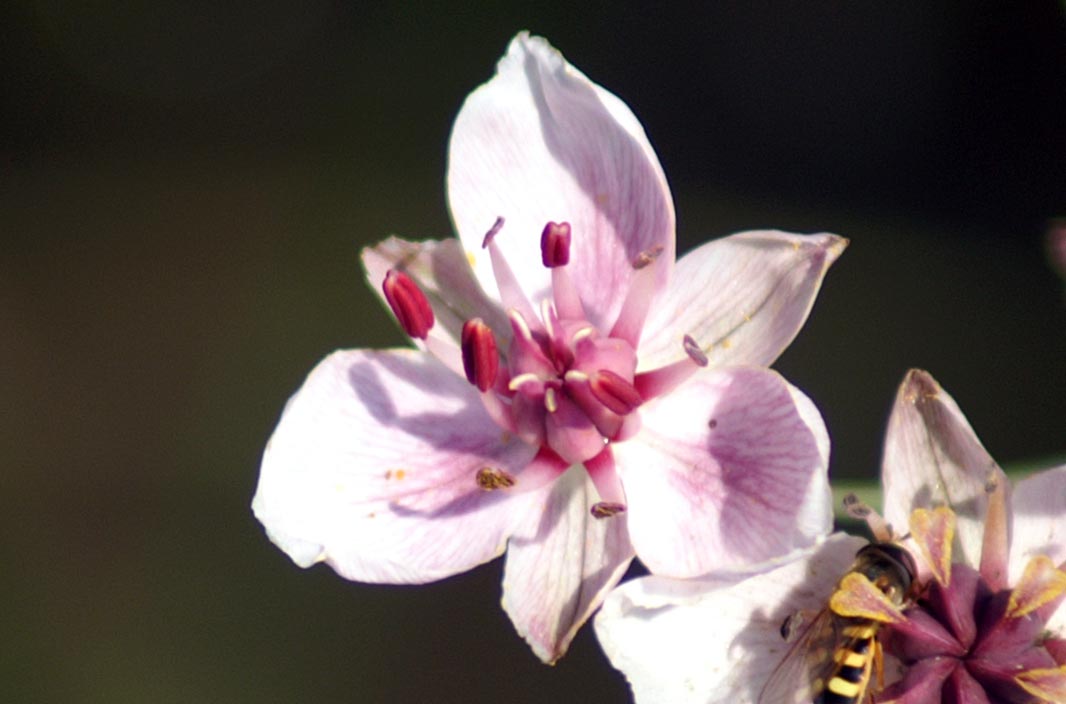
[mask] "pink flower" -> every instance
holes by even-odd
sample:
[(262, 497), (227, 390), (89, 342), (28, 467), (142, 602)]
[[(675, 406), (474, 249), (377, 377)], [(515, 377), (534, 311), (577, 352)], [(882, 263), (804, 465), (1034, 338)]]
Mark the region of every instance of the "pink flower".
[(513, 40), (493, 79), (470, 95), (456, 120), (449, 151), (448, 196), (459, 239), (419, 243), (391, 238), (362, 254), (370, 284), (380, 292), (418, 349), (338, 351), (321, 362), (290, 401), (264, 454), (253, 510), (273, 541), (302, 567), (325, 561), (346, 579), (382, 583), (425, 583), (467, 570), (507, 552), (502, 605), (540, 659), (553, 662), (563, 654), (574, 634), (637, 555), (651, 570), (680, 577), (772, 559), (823, 535), (831, 521), (826, 473), (828, 440), (821, 417), (807, 397), (766, 368), (792, 339), (806, 318), (827, 268), (846, 244), (839, 236), (749, 232), (709, 243), (674, 263), (674, 213), (666, 180), (638, 121), (619, 99), (588, 80), (543, 40), (521, 34)]
[[(988, 455), (952, 398), (925, 372), (913, 369), (903, 381), (889, 425), (882, 471), (886, 520), (911, 537), (903, 542), (918, 566), (919, 599), (904, 610), (886, 607), (879, 638), (885, 646), (887, 687), (875, 701), (908, 704), (1066, 701), (1066, 608), (1061, 608), (1066, 592), (1066, 466), (1031, 475), (1011, 489), (1002, 471)], [(864, 540), (837, 533), (778, 568), (741, 580), (673, 580), (655, 577), (628, 582), (608, 597), (596, 621), (597, 635), (613, 663), (629, 677), (638, 702), (765, 704), (812, 700), (808, 670), (781, 665), (792, 647), (780, 635), (786, 617), (823, 610)], [(796, 677), (792, 687), (780, 688), (780, 667)]]

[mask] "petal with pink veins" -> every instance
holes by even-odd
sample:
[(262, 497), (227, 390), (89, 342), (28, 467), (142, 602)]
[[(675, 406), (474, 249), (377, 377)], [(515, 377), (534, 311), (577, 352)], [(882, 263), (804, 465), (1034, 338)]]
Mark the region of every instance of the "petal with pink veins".
[(324, 560), (345, 578), (369, 582), (423, 583), (462, 572), (502, 554), (517, 516), (536, 494), (487, 493), (476, 486), (476, 473), (487, 466), (516, 476), (534, 455), (535, 449), (503, 434), (487, 415), (474, 388), (426, 354), (412, 350), (338, 351), (322, 361), (290, 400), (264, 454), (253, 510), (273, 541), (303, 568)]
[(1060, 466), (1030, 475), (1015, 484), (1012, 503), (1013, 513), (1013, 529), (1009, 583), (1015, 584), (1031, 558), (1037, 555), (1046, 555), (1059, 565), (1066, 563), (1066, 466)]
[(673, 577), (693, 577), (715, 570), (763, 562), (809, 544), (832, 529), (831, 498), (827, 478), (829, 443), (824, 423), (811, 401), (774, 371), (752, 367), (701, 370), (672, 393), (642, 407), (643, 429), (636, 437), (613, 446), (628, 505), (629, 531), (637, 554), (653, 573)]
[(837, 580), (850, 566), (856, 552), (866, 541), (839, 533), (829, 537), (819, 546), (802, 551), (790, 562), (734, 583), (699, 580), (681, 582), (658, 578), (644, 578), (628, 582), (610, 594), (595, 621), (596, 634), (613, 665), (626, 675), (640, 704), (755, 704), (761, 689), (792, 647), (779, 633), (784, 620), (800, 611), (810, 619), (824, 608)]
[(537, 500), (528, 506), (523, 527), (515, 531), (508, 544), (503, 583), (503, 606), (519, 632), (543, 661), (551, 663), (562, 657), (577, 630), (599, 606), (607, 592), (619, 582), (633, 556), (623, 516), (600, 519), (591, 516), (589, 507), (598, 500), (596, 491), (582, 468), (574, 466), (547, 491), (538, 493)]
[(497, 289), (488, 255), (481, 250), (483, 236), (500, 215), (506, 222), (495, 239), (535, 308), (550, 292), (551, 273), (541, 263), (540, 236), (547, 222), (569, 222), (572, 232), (569, 272), (591, 321), (602, 329), (610, 329), (628, 289), (633, 273), (631, 262), (642, 252), (660, 247), (658, 283), (665, 286), (675, 255), (673, 201), (662, 170), (638, 120), (620, 99), (588, 80), (543, 39), (522, 33), (512, 41), (505, 57), (499, 62), (495, 77), (468, 96), (456, 120), (450, 142), (447, 180), (450, 209), (458, 232), (485, 290), (495, 295)]
[(952, 397), (926, 371), (913, 369), (908, 372), (898, 392), (887, 430), (882, 466), (882, 483), (885, 497), (884, 512), (886, 519), (898, 533), (903, 533), (913, 509), (949, 505), (958, 517), (956, 533), (962, 552), (954, 561), (977, 566), (980, 559), (990, 480), (1002, 481), (1008, 487), (1005, 475), (985, 449)]
[(683, 256), (677, 263), (668, 287), (655, 304), (639, 348), (641, 369), (660, 367), (684, 357), (682, 341), (689, 334), (707, 355), (712, 366), (741, 364), (770, 365), (794, 338), (806, 320), (828, 269), (846, 247), (848, 240), (833, 234), (798, 235), (775, 231), (754, 231), (741, 233), (709, 242)]
[[(1031, 559), (1038, 555), (1047, 555), (1055, 565), (1066, 566), (1066, 470), (1066, 466), (1060, 466), (1031, 475), (1015, 484), (1012, 500), (1013, 516), (1013, 530), (1010, 554), (1009, 583), (1016, 584)], [(1060, 633), (1066, 633), (1066, 608), (1060, 606), (1052, 617), (1048, 619), (1049, 628)]]

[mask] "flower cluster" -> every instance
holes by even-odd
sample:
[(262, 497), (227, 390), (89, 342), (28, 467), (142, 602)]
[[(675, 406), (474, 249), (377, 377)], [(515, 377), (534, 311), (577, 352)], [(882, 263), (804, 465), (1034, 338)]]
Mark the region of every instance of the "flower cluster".
[[(512, 41), (493, 78), (466, 98), (449, 143), (448, 200), (457, 238), (417, 242), (393, 237), (363, 251), (365, 274), (412, 344), (404, 348), (342, 350), (325, 357), (290, 400), (265, 450), (252, 509), (273, 542), (303, 568), (323, 561), (346, 579), (378, 583), (423, 583), (449, 577), (505, 554), (502, 606), (539, 659), (552, 663), (564, 654), (577, 629), (602, 605), (596, 632), (641, 702), (777, 702), (761, 691), (790, 648), (778, 630), (794, 611), (822, 609), (862, 540), (830, 532), (829, 438), (820, 414), (808, 398), (769, 367), (803, 326), (828, 268), (848, 244), (836, 235), (749, 231), (710, 242), (675, 260), (675, 211), (664, 173), (638, 120), (621, 100), (586, 78), (544, 40), (521, 33)], [(1062, 700), (1065, 649), (1059, 635), (1066, 584), (1063, 510), (1066, 468), (1021, 482), (1013, 493), (950, 399), (924, 372), (907, 378), (889, 429), (884, 474), (887, 520), (898, 526), (939, 506), (944, 519), (924, 531), (913, 525), (906, 549), (923, 558), (913, 579), (925, 589), (912, 606), (890, 603), (873, 617), (892, 662), (886, 695), (900, 702), (934, 701), (941, 690), (947, 702)], [(635, 557), (653, 576), (615, 587)], [(824, 683), (796, 667), (798, 691)]]
[[(914, 557), (918, 592), (908, 608), (878, 605), (880, 616), (867, 609), (862, 614), (882, 624), (879, 637), (886, 652), (886, 687), (875, 700), (880, 704), (1031, 702), (1066, 702), (1066, 608), (1060, 608), (1066, 596), (1066, 466), (1039, 472), (1011, 486), (1002, 471), (985, 450), (953, 399), (925, 371), (911, 370), (900, 387), (886, 436), (882, 475), (886, 521), (907, 533), (899, 544)], [(784, 701), (763, 688), (781, 678), (780, 669), (796, 646), (782, 635), (781, 627), (790, 617), (826, 609), (864, 540), (836, 532), (781, 567), (738, 579), (673, 580), (660, 577), (639, 578), (622, 586), (608, 598), (596, 621), (597, 634), (610, 659), (628, 676), (639, 702), (715, 702), (775, 704)], [(791, 693), (811, 693), (810, 668), (794, 668)]]

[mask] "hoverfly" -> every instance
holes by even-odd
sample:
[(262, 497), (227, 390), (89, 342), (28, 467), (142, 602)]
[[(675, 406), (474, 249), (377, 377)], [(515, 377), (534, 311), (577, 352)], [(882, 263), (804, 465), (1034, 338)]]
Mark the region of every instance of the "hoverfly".
[(917, 571), (913, 558), (907, 550), (888, 539), (888, 531), (884, 530), (878, 541), (866, 545), (857, 552), (853, 565), (838, 583), (826, 607), (807, 623), (797, 623), (799, 614), (786, 619), (781, 628), (782, 637), (795, 642), (772, 673), (759, 695), (758, 704), (863, 704), (874, 672), (882, 673), (881, 647), (877, 637), (882, 623), (872, 618), (845, 616), (833, 609), (840, 598), (847, 599), (855, 588), (856, 574), (865, 577), (893, 606), (902, 608), (914, 598)]

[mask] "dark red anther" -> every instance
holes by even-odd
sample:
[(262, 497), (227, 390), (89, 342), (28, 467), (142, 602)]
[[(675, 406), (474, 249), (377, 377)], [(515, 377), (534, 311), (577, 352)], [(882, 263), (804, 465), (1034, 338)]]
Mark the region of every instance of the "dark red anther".
[(435, 322), (433, 311), (425, 295), (414, 281), (404, 272), (396, 270), (389, 270), (383, 282), (383, 290), (386, 300), (404, 331), (412, 338), (425, 339)]
[(571, 229), (570, 224), (566, 222), (560, 223), (548, 222), (543, 231), (541, 239), (542, 262), (545, 267), (552, 268), (567, 265), (569, 261), (571, 238)]
[(464, 323), (461, 334), (461, 350), (465, 374), (469, 382), (483, 392), (492, 387), (496, 380), (499, 366), (499, 358), (496, 341), (492, 329), (479, 318), (473, 318)]
[(591, 375), (589, 382), (589, 387), (595, 398), (610, 410), (619, 415), (626, 415), (642, 404), (643, 398), (634, 386), (619, 375), (609, 370), (603, 369)]

